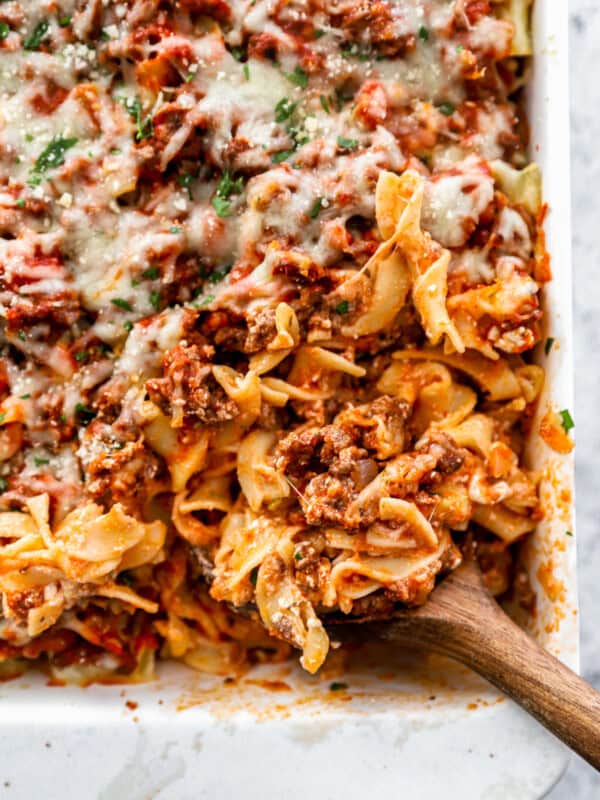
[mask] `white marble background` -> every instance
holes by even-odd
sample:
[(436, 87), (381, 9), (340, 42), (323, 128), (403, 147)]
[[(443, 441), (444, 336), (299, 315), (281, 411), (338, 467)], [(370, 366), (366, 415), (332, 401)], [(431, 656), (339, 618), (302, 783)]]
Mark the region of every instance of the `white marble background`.
[[(552, 0), (557, 3), (569, 1), (571, 58), (571, 147), (573, 206), (573, 263), (575, 286), (575, 319), (576, 393), (575, 418), (577, 437), (576, 459), (577, 525), (582, 663), (583, 676), (600, 690), (600, 512), (600, 460), (600, 291), (600, 281), (596, 279), (596, 271), (600, 271), (600, 134), (600, 0)], [(549, 795), (549, 800), (593, 800), (600, 797), (600, 775), (575, 755), (565, 776)]]

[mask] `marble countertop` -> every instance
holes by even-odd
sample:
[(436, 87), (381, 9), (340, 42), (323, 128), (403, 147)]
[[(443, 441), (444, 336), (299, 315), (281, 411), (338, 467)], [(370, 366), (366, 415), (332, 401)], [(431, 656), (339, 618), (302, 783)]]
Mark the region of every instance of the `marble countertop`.
[[(600, 606), (600, 546), (596, 543), (600, 533), (600, 481), (596, 473), (600, 448), (600, 284), (595, 278), (595, 271), (600, 268), (600, 196), (591, 188), (600, 185), (600, 87), (595, 70), (600, 67), (600, 3), (596, 0), (569, 0), (571, 61), (571, 145), (573, 212), (573, 265), (575, 285), (575, 320), (576, 392), (575, 419), (577, 435), (576, 462), (577, 530), (579, 588), (581, 611), (581, 662), (584, 677), (600, 690), (600, 626), (597, 619)], [(549, 800), (591, 800), (600, 796), (600, 774), (574, 756), (565, 776), (549, 795)]]

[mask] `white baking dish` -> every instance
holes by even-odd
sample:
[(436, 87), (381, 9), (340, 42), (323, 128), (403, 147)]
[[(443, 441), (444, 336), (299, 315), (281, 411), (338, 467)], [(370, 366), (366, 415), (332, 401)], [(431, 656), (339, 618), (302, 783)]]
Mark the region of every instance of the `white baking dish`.
[[(375, 656), (371, 664), (334, 678), (349, 685), (349, 691), (330, 692), (331, 668), (319, 677), (309, 677), (294, 666), (260, 668), (234, 685), (172, 665), (163, 668), (157, 683), (135, 687), (48, 688), (42, 676), (31, 675), (0, 686), (1, 785), (13, 800), (68, 798), (193, 800), (226, 800), (243, 795), (247, 800), (349, 799), (393, 790), (398, 798), (406, 791), (419, 800), (446, 798), (501, 800), (541, 798), (563, 772), (569, 756), (561, 745), (523, 712), (467, 670), (426, 654)], [(549, 370), (542, 410), (551, 399), (560, 408), (573, 408), (572, 376), (567, 59), (567, 3), (537, 0), (535, 16), (536, 61), (530, 95), (533, 155), (543, 168), (545, 195), (551, 209), (547, 231), (555, 278), (546, 291), (547, 332), (557, 340), (549, 359), (540, 354)], [(578, 655), (574, 540), (564, 534), (572, 529), (572, 458), (557, 457), (536, 438), (530, 444), (530, 462), (544, 472), (544, 503), (550, 512), (525, 555), (539, 597), (534, 633), (545, 646), (576, 668)]]

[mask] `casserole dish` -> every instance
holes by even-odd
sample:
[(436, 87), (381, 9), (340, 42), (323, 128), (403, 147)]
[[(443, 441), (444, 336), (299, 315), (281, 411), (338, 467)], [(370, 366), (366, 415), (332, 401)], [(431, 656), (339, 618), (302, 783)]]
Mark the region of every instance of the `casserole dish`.
[[(459, 797), (540, 798), (559, 777), (567, 762), (566, 751), (525, 714), (465, 670), (428, 654), (359, 653), (345, 675), (335, 670), (335, 661), (318, 677), (311, 679), (294, 666), (262, 666), (235, 682), (192, 673), (173, 664), (163, 667), (156, 682), (138, 687), (103, 686), (47, 688), (43, 677), (30, 675), (2, 686), (3, 782), (13, 797), (29, 798), (42, 785), (50, 797), (90, 795), (102, 798), (235, 797), (242, 785), (250, 798), (343, 797), (353, 785), (358, 791), (411, 789), (419, 798)], [(533, 154), (543, 170), (545, 198), (551, 209), (547, 224), (548, 246), (553, 259), (554, 279), (545, 289), (548, 335), (556, 340), (549, 356), (539, 353), (549, 374), (539, 413), (551, 402), (558, 408), (572, 408), (570, 317), (567, 70), (566, 65), (566, 9), (538, 0), (535, 13), (536, 54), (529, 99)], [(538, 599), (531, 633), (572, 667), (577, 665), (577, 632), (573, 538), (564, 534), (572, 529), (572, 459), (553, 454), (533, 433), (529, 455), (530, 465), (542, 473), (542, 496), (547, 515), (522, 554)]]

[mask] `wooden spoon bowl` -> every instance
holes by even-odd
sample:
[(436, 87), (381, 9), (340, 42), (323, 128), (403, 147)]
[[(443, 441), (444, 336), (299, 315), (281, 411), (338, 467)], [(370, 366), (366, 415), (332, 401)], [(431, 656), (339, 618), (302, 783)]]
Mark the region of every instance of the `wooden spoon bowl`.
[(422, 646), (456, 659), (475, 671), (513, 699), (555, 735), (600, 771), (600, 693), (544, 649), (511, 619), (488, 592), (476, 562), (466, 561), (437, 586), (424, 606), (396, 613), (389, 621), (367, 621), (367, 634), (388, 641)]

